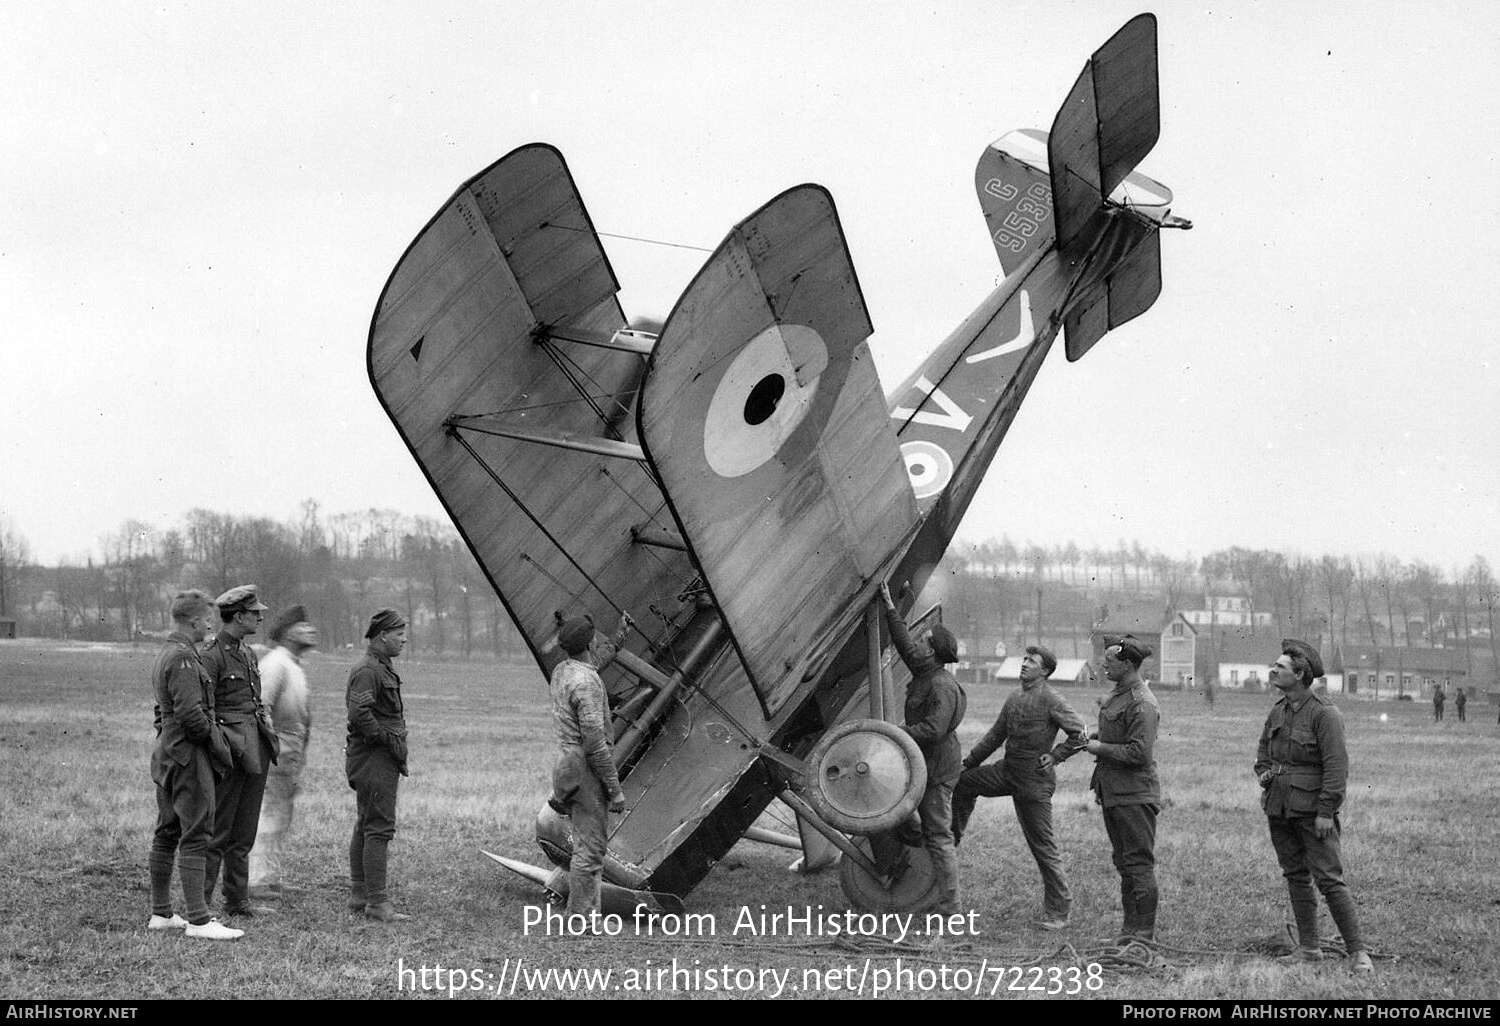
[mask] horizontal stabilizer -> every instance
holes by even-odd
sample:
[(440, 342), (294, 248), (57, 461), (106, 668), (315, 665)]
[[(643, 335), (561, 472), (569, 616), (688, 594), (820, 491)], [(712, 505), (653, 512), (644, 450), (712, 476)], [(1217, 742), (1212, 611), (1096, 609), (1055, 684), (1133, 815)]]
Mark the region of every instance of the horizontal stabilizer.
[(1126, 24), (1090, 58), (1058, 113), (1048, 138), (1048, 162), (1051, 175), (1058, 249), (1068, 254), (1076, 240), (1088, 237), (1085, 230), (1106, 199), (1155, 145), (1160, 129), (1157, 66), (1156, 20), (1152, 14), (1141, 14)]
[(1069, 310), (1064, 320), (1066, 357), (1070, 362), (1078, 360), (1107, 332), (1144, 313), (1155, 301), (1161, 290), (1160, 235), (1153, 231), (1144, 234), (1135, 247), (1111, 273), (1091, 288)]

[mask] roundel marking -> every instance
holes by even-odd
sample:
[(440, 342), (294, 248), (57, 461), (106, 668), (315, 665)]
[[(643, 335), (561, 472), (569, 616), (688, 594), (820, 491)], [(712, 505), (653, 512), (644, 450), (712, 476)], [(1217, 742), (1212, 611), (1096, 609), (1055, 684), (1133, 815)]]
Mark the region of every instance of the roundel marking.
[(906, 467), (916, 498), (924, 499), (940, 493), (951, 480), (954, 468), (952, 459), (946, 451), (938, 445), (924, 440), (916, 440), (902, 443), (900, 447)]
[(784, 324), (767, 327), (741, 349), (720, 380), (710, 400), (704, 423), (704, 456), (710, 468), (722, 478), (737, 478), (752, 472), (770, 460), (808, 415), (816, 396), (822, 370), (827, 366), (827, 346), (815, 330), (804, 325)]

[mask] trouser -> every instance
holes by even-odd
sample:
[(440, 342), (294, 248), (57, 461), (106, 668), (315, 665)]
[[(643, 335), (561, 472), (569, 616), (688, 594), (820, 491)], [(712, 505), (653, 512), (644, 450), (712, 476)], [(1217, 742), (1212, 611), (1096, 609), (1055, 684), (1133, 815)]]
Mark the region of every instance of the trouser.
[(1158, 891), (1154, 870), (1154, 844), (1158, 807), (1153, 804), (1103, 806), (1103, 815), (1106, 831), (1112, 845), (1113, 863), (1120, 875), (1124, 935), (1152, 939), (1154, 935), (1158, 898)]
[(218, 782), (216, 790), (214, 823), (205, 863), (205, 899), (210, 900), (222, 866), (223, 873), (222, 893), (226, 907), (233, 909), (248, 905), (248, 855), (254, 844), (266, 782), (266, 773), (247, 773), (237, 765), (231, 772)]
[(186, 919), (193, 924), (206, 923), (210, 917), (206, 902), (204, 880), (205, 856), (214, 822), (215, 790), (212, 766), (207, 752), (196, 747), (187, 765), (183, 766), (169, 760), (155, 789), (157, 816), (148, 860), (153, 914), (169, 917), (174, 913), (170, 889), (174, 854), (184, 898)]
[(1286, 881), (1301, 947), (1318, 949), (1317, 907), (1315, 890), (1322, 893), (1348, 953), (1364, 950), (1353, 899), (1342, 877), (1340, 831), (1337, 816), (1332, 831), (1324, 838), (1318, 838), (1313, 815), (1267, 817), (1271, 840)]
[(1458, 704), (1456, 707), (1458, 722), (1466, 722), (1466, 710), (1464, 704)]
[(945, 915), (958, 912), (958, 888), (956, 858), (952, 828), (953, 785), (929, 782), (918, 808), (924, 847), (929, 854), (938, 884), (939, 898), (935, 911)]
[(600, 892), (602, 872), (607, 850), (607, 829), (608, 795), (606, 786), (591, 773), (584, 773), (572, 797), (569, 814), (572, 839), (572, 850), (568, 875), (569, 891), (566, 913), (587, 915), (600, 908)]
[(305, 762), (304, 741), (283, 734), (281, 752), (277, 763), (268, 773), (254, 845), (249, 854), (249, 886), (253, 894), (258, 890), (278, 891), (282, 883), (282, 846), (292, 824), (295, 798), (300, 789), (300, 778)]
[(1044, 887), (1044, 910), (1050, 916), (1068, 917), (1071, 906), (1071, 892), (1055, 838), (1052, 820), (1052, 787), (1022, 787), (1017, 772), (1006, 763), (981, 766), (964, 771), (954, 789), (952, 828), (955, 846), (960, 842), (978, 797), (1011, 796), (1023, 835), (1041, 874)]
[(351, 745), (346, 761), (346, 770), (351, 788), (356, 791), (356, 818), (349, 845), (349, 861), (352, 896), (363, 898), (368, 906), (388, 903), (388, 848), (395, 835), (397, 796), (400, 773), (394, 758), (383, 748), (355, 748)]

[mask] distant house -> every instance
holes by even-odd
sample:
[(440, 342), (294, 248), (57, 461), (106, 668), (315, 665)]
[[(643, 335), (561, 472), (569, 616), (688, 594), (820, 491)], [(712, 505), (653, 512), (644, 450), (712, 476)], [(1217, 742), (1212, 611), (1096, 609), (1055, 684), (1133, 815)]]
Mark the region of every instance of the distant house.
[(1269, 613), (1255, 611), (1249, 597), (1241, 595), (1207, 595), (1204, 599), (1204, 608), (1200, 610), (1183, 610), (1182, 614), (1187, 621), (1197, 628), (1210, 627), (1272, 627), (1275, 618)]
[[(1207, 628), (1203, 632), (1214, 675), (1220, 687), (1231, 689), (1260, 690), (1271, 687), (1269, 669), (1281, 653), (1282, 632), (1273, 625), (1245, 625), (1230, 627), (1221, 627), (1210, 636)], [(1345, 688), (1344, 678), (1333, 655), (1320, 650), (1326, 674), (1314, 684), (1331, 693), (1341, 693)]]
[[(1162, 638), (1169, 618), (1164, 606), (1157, 602), (1127, 601), (1114, 601), (1102, 606), (1091, 636), (1091, 645), (1095, 665), (1101, 665), (1106, 636), (1131, 634), (1157, 650), (1141, 665), (1140, 672), (1142, 676), (1154, 682), (1164, 681), (1161, 670)], [(1175, 675), (1166, 683), (1177, 684)]]
[(1458, 649), (1426, 648), (1398, 646), (1371, 646), (1345, 645), (1337, 648), (1335, 662), (1342, 672), (1349, 693), (1368, 698), (1396, 698), (1406, 694), (1415, 698), (1429, 698), (1440, 683), (1450, 696), (1455, 688), (1468, 686), (1467, 663), (1463, 652)]
[(1161, 629), (1159, 648), (1160, 682), (1186, 688), (1192, 687), (1203, 678), (1203, 669), (1200, 665), (1198, 647), (1198, 630), (1180, 612), (1173, 615)]

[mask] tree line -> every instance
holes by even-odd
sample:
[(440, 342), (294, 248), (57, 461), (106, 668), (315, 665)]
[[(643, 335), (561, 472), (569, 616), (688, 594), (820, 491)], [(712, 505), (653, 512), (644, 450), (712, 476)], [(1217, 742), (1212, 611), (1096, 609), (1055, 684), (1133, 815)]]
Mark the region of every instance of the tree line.
[[(306, 606), (327, 647), (359, 645), (368, 614), (383, 606), (400, 609), (410, 621), (413, 649), (437, 655), (520, 655), (525, 646), (466, 546), (447, 522), (377, 508), (327, 516), (311, 498), (286, 522), (193, 508), (165, 531), (130, 519), (100, 541), (101, 558), (46, 567), (31, 562), (27, 541), (14, 525), (0, 522), (0, 617), (13, 617), (22, 634), (91, 640), (125, 640), (170, 630), (169, 598), (180, 587), (200, 587), (214, 595), (241, 583), (255, 583), (272, 611), (297, 602)], [(1112, 596), (1158, 601), (1164, 616), (1214, 595), (1236, 594), (1291, 633), (1348, 644), (1462, 647), (1481, 640), (1500, 666), (1500, 583), (1483, 555), (1449, 571), (1432, 564), (1390, 556), (1300, 555), (1231, 546), (1199, 558), (1170, 556), (1122, 539), (1114, 548), (1018, 543), (1006, 537), (952, 545), (938, 572), (946, 579), (942, 597), (948, 623), (1016, 641), (1087, 635)]]
[(948, 576), (943, 611), (949, 623), (999, 623), (999, 637), (1019, 641), (1084, 635), (1105, 617), (1106, 599), (1123, 595), (1159, 602), (1163, 617), (1181, 609), (1200, 608), (1206, 596), (1239, 596), (1252, 612), (1267, 614), (1289, 634), (1313, 639), (1325, 637), (1340, 645), (1468, 648), (1482, 643), (1500, 667), (1499, 581), (1485, 556), (1448, 571), (1420, 560), (1403, 561), (1393, 556), (1300, 555), (1240, 547), (1218, 550), (1200, 558), (1177, 558), (1122, 540), (1113, 548), (1081, 549), (1072, 542), (1052, 547), (1002, 539), (951, 547), (940, 570)]
[(255, 584), (272, 617), (285, 606), (304, 604), (325, 648), (360, 646), (368, 617), (379, 607), (396, 608), (408, 616), (411, 649), (439, 656), (490, 652), (503, 658), (521, 654), (525, 647), (500, 602), (457, 532), (447, 522), (377, 508), (324, 517), (319, 502), (307, 499), (290, 521), (235, 515), (199, 508), (188, 511), (177, 525), (163, 530), (131, 518), (100, 540), (101, 557), (47, 567), (31, 563), (26, 539), (13, 527), (0, 528), (0, 617), (14, 617), (22, 634), (84, 640), (131, 640), (171, 631), (170, 602), (175, 591), (194, 586), (216, 596), (238, 584)]

